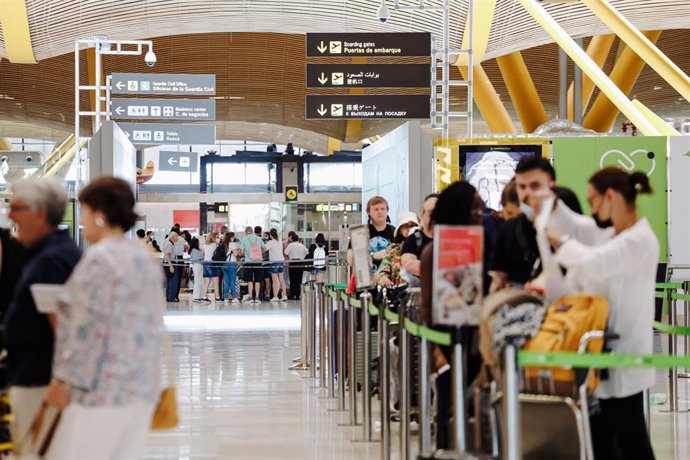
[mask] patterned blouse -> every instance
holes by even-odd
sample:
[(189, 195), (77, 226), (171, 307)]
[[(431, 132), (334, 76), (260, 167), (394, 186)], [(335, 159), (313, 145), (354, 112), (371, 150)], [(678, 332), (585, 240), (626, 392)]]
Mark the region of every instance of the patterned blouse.
[(380, 264), (377, 274), (377, 284), (381, 286), (387, 286), (390, 282), (394, 287), (404, 283), (400, 275), (401, 269), (401, 257), (402, 245), (398, 243), (393, 243), (386, 248), (384, 256)]
[(74, 271), (66, 286), (70, 301), (60, 306), (57, 313), (57, 331), (53, 370), (54, 377), (72, 385), (71, 402), (87, 406), (118, 406), (142, 401), (154, 403), (158, 400), (160, 388), (160, 355), (163, 306), (160, 289), (163, 281), (161, 269), (152, 259), (149, 251), (145, 250), (137, 241), (116, 237), (105, 239), (89, 248)]

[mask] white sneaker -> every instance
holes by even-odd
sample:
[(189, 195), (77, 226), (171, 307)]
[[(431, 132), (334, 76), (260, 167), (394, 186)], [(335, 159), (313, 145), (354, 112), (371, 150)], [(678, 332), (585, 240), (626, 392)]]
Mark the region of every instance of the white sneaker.
[(279, 302), (279, 299), (276, 297), (274, 297), (270, 299), (270, 302)]
[(233, 298), (231, 303), (236, 304), (236, 303), (240, 303), (240, 300), (236, 298)]
[(253, 297), (248, 294), (242, 298), (242, 302), (249, 302), (251, 303), (253, 299), (251, 298)]
[(227, 298), (225, 298), (224, 301), (224, 303), (228, 303), (231, 301)]
[(280, 300), (282, 302), (287, 302), (288, 299), (285, 297), (281, 297)]
[(254, 299), (250, 302), (256, 304), (260, 303), (262, 302), (258, 299)]

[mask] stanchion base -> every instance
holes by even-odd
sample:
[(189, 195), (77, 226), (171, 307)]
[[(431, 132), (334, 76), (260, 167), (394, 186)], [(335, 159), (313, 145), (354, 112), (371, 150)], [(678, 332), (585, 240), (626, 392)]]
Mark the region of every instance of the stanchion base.
[[(327, 412), (336, 413), (345, 413), (349, 411), (346, 409), (327, 409)], [(340, 426), (342, 426), (341, 424)]]
[(299, 357), (293, 358), (291, 361), (294, 363), (300, 362), (302, 361), (302, 357), (300, 355)]
[[(461, 453), (456, 451), (440, 449), (435, 452), (431, 458), (437, 459), (462, 460), (479, 460), (479, 457), (466, 453)], [(427, 457), (418, 457), (420, 459)], [(492, 458), (491, 456), (487, 458)]]
[(353, 424), (348, 422), (346, 423), (339, 423), (338, 426), (347, 427), (358, 427), (362, 425), (361, 423), (357, 423)]
[(288, 367), (289, 370), (308, 370), (310, 369), (310, 365), (307, 363), (297, 363)]
[(674, 410), (668, 409), (660, 409), (659, 412), (662, 413), (686, 413), (690, 412), (690, 408), (688, 409), (678, 409)]
[(677, 376), (679, 378), (686, 378), (686, 379), (690, 378), (690, 373), (678, 373)]
[(351, 440), (351, 442), (356, 443), (379, 443), (382, 442), (378, 439), (367, 440), (357, 439), (353, 439), (355, 440)]

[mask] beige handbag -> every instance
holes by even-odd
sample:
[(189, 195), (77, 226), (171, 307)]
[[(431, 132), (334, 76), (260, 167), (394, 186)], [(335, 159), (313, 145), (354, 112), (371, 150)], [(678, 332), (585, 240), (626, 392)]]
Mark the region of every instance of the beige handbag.
[(36, 415), (27, 433), (21, 441), (17, 442), (17, 451), (21, 451), (22, 455), (32, 455), (42, 457), (46, 454), (50, 446), (62, 414), (62, 410), (44, 403)]
[(166, 387), (162, 390), (152, 418), (151, 430), (162, 430), (175, 428), (179, 423), (177, 407), (176, 393), (175, 386), (173, 382), (172, 373), (174, 368), (174, 364), (172, 356), (172, 347), (170, 341), (169, 335), (166, 330), (164, 336), (163, 345), (167, 363), (167, 373), (168, 381)]

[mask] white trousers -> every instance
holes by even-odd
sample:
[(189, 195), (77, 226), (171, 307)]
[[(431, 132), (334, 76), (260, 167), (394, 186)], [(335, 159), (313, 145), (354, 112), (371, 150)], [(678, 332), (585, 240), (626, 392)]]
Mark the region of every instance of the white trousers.
[(207, 296), (202, 292), (204, 286), (203, 269), (203, 265), (199, 263), (194, 263), (193, 266), (194, 281), (193, 288), (193, 299), (200, 299)]
[(58, 459), (73, 460), (93, 460), (98, 459), (139, 460), (144, 452), (153, 414), (154, 403), (136, 403), (125, 406), (90, 407), (74, 404), (68, 405), (64, 410), (46, 457), (50, 460)]
[(46, 386), (34, 387), (15, 387), (9, 388), (9, 395), (13, 418), (12, 422), (10, 426), (12, 439), (17, 441), (14, 442), (14, 454), (17, 459), (25, 458), (21, 448), (21, 444), (25, 439), (30, 427), (41, 407), (47, 388)]

